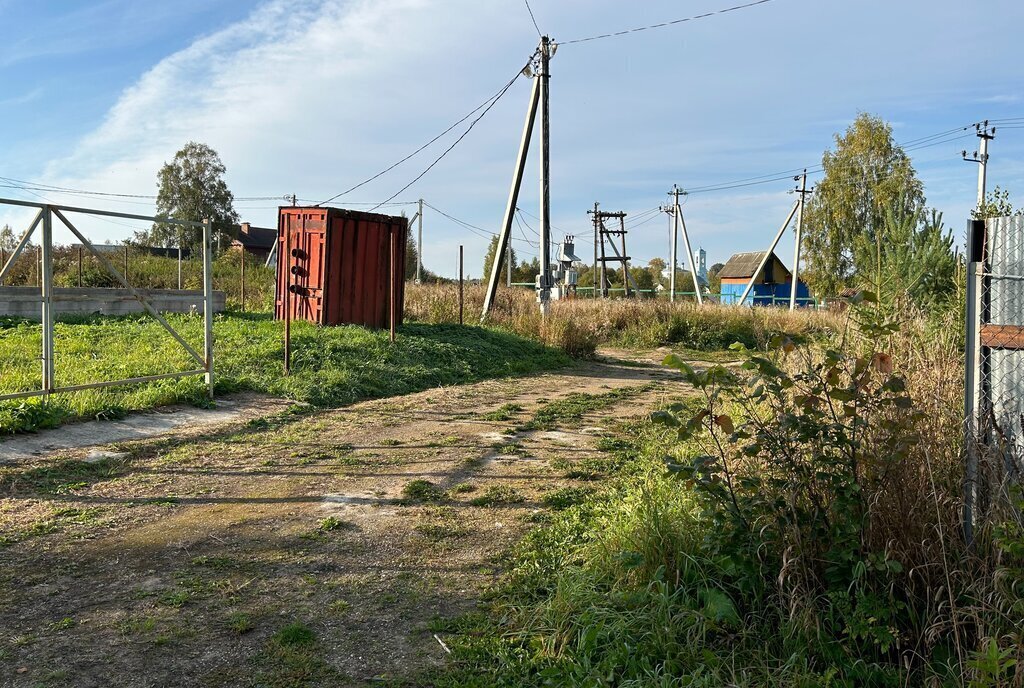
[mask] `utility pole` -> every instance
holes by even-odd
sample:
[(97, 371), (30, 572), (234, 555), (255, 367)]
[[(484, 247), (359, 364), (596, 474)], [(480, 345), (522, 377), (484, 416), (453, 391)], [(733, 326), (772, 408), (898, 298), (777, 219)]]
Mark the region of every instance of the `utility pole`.
[(540, 84), (540, 133), (541, 137), (540, 148), (540, 184), (541, 190), (540, 249), (540, 274), (538, 286), (538, 298), (542, 316), (547, 316), (550, 305), (550, 178), (550, 132), (549, 109), (549, 89), (551, 46), (549, 36), (542, 36), (540, 48), (540, 70), (538, 77)]
[(972, 156), (968, 156), (967, 151), (962, 151), (962, 156), (965, 161), (978, 163), (979, 167), (977, 208), (979, 209), (984, 205), (986, 192), (988, 152), (988, 141), (994, 139), (996, 131), (995, 127), (989, 127), (988, 119), (983, 122), (975, 124), (976, 136), (980, 139), (979, 150), (974, 152)]
[(756, 280), (772, 255), (782, 236), (794, 217), (800, 205), (799, 198), (793, 205), (783, 224), (781, 226), (768, 249), (763, 255), (756, 269), (753, 273), (750, 280), (736, 304), (743, 305), (753, 289)]
[(511, 288), (512, 284), (512, 261), (513, 255), (512, 242), (509, 240), (506, 252), (506, 267), (507, 287)]
[[(595, 242), (595, 260), (600, 262), (599, 285), (601, 296), (605, 298), (609, 296), (609, 287), (606, 264), (610, 261), (622, 263), (624, 292), (627, 298), (630, 294), (630, 285), (633, 284), (634, 291), (638, 291), (628, 271), (628, 265), (629, 257), (626, 253), (625, 236), (627, 232), (624, 225), (626, 212), (611, 212), (597, 210), (597, 204), (595, 204), (594, 219), (597, 238)], [(603, 222), (607, 219), (617, 219), (620, 225), (619, 229), (608, 229)], [(622, 245), (622, 254), (615, 246), (615, 236), (620, 236)], [(607, 236), (608, 244), (615, 256), (610, 258), (605, 252)], [(598, 243), (600, 248), (600, 257), (597, 258), (596, 254)], [(597, 269), (595, 264), (595, 274)]]
[(423, 246), (423, 208), (424, 202), (421, 197), (418, 202), (418, 218), (417, 258), (416, 279), (416, 283), (420, 284), (422, 280)]
[(540, 79), (535, 75), (515, 167), (511, 185), (490, 275), (481, 316), (481, 323), (486, 320), (494, 301), (500, 276), (500, 256), (506, 252), (511, 240), (511, 228), (520, 191), (539, 101)]
[(295, 194), (294, 193), (290, 196), (291, 204), (293, 207), (297, 205), (297, 198)]
[[(593, 295), (596, 299), (598, 295), (598, 253), (599, 229), (599, 221), (598, 217), (599, 209), (599, 203), (595, 202), (593, 212), (594, 238), (593, 242), (594, 254), (593, 273), (592, 277), (593, 285)], [(600, 287), (603, 289), (603, 282)], [(602, 278), (603, 280), (603, 271)]]
[(789, 309), (791, 311), (795, 310), (796, 304), (796, 298), (799, 280), (799, 265), (801, 250), (802, 234), (805, 200), (806, 196), (809, 192), (806, 187), (807, 174), (806, 169), (800, 177), (794, 177), (794, 180), (800, 180), (801, 184), (797, 191), (799, 204), (797, 212), (797, 221), (795, 235), (795, 249)]
[(669, 219), (669, 254), (670, 258), (668, 266), (670, 272), (669, 283), (669, 300), (674, 302), (675, 292), (675, 276), (674, 263), (676, 262), (675, 251), (675, 234), (677, 227), (675, 213), (676, 213), (674, 204), (673, 206), (659, 206), (659, 211), (666, 213)]
[(673, 189), (671, 193), (674, 198), (672, 213), (672, 220), (673, 224), (672, 233), (672, 241), (670, 249), (671, 259), (671, 267), (670, 288), (671, 290), (670, 301), (675, 301), (676, 283), (676, 278), (678, 259), (678, 223), (680, 215), (679, 200), (680, 189), (674, 184)]
[(674, 185), (674, 194), (675, 216), (679, 223), (684, 243), (684, 247), (687, 253), (694, 290), (695, 298), (698, 305), (703, 305), (703, 300), (694, 253), (688, 237), (688, 233), (678, 196), (686, 194), (683, 190)]

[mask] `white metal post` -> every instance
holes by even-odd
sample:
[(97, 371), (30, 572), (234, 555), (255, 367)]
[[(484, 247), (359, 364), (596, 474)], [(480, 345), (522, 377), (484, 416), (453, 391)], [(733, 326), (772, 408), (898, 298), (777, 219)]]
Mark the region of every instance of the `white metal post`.
[(205, 219), (203, 223), (203, 281), (204, 303), (204, 355), (205, 379), (208, 389), (209, 399), (214, 400), (214, 369), (213, 348), (214, 344), (213, 325), (213, 308), (214, 310), (212, 259), (212, 231), (211, 220)]
[(984, 262), (968, 262), (966, 293), (965, 395), (964, 428), (965, 468), (963, 517), (965, 537), (968, 543), (972, 541), (977, 488), (978, 446), (980, 428), (982, 351), (980, 329), (980, 315), (982, 311), (982, 286)]
[(549, 94), (549, 86), (550, 38), (542, 35), (540, 51), (540, 70), (538, 76), (540, 84), (540, 112), (541, 116), (540, 131), (541, 136), (540, 155), (541, 216), (540, 221), (540, 279), (538, 295), (541, 314), (547, 315), (550, 304), (550, 205), (550, 149)]
[(804, 200), (806, 196), (806, 183), (807, 175), (805, 170), (801, 178), (801, 186), (799, 190), (797, 222), (795, 234), (795, 248), (789, 310), (794, 311), (796, 306), (796, 302), (799, 277), (799, 265), (801, 250), (802, 230), (804, 211)]
[(41, 245), (41, 264), (42, 330), (42, 388), (44, 401), (54, 388), (54, 324), (53, 301), (53, 283), (52, 264), (53, 260), (52, 227), (52, 215), (50, 207), (46, 205), (43, 209)]

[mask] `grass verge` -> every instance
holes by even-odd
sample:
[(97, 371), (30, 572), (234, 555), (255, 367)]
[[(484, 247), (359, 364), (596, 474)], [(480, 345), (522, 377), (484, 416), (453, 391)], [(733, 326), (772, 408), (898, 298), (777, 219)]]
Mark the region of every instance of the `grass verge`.
[[(403, 325), (393, 346), (386, 333), (355, 326), (321, 328), (303, 322), (293, 324), (293, 364), (291, 376), (282, 375), (282, 325), (266, 315), (229, 313), (217, 316), (215, 326), (216, 389), (218, 394), (249, 390), (292, 399), (322, 407), (334, 407), (364, 399), (402, 394), (429, 388), (554, 369), (570, 362), (566, 354), (514, 334), (478, 327), (418, 324)], [(196, 367), (182, 348), (152, 319), (136, 317), (82, 317), (62, 319), (56, 327), (57, 384), (61, 386), (104, 380), (159, 374)], [(0, 434), (51, 427), (69, 418), (117, 417), (131, 411), (181, 402), (203, 404), (205, 391), (202, 379), (195, 377), (58, 395), (45, 405), (37, 400), (0, 402)], [(5, 364), (0, 393), (38, 389), (41, 328), (36, 322), (0, 318), (0, 358)], [(179, 314), (167, 318), (194, 347), (202, 341), (202, 318)]]

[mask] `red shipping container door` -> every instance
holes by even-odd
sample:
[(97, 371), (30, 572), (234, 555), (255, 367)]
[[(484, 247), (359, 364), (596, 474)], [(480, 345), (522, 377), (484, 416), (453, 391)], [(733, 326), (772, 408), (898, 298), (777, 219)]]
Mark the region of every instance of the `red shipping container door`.
[(281, 207), (279, 211), (277, 283), (275, 317), (283, 320), (285, 311), (285, 292), (290, 288), (291, 318), (324, 325), (359, 324), (375, 328), (388, 328), (393, 278), (396, 324), (401, 324), (404, 301), (404, 274), (407, 222), (406, 218), (332, 208), (310, 207)]

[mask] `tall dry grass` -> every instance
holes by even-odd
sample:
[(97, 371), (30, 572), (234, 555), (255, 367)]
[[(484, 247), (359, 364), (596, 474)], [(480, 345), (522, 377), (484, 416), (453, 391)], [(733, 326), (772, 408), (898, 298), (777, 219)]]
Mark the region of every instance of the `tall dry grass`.
[[(519, 335), (537, 339), (577, 357), (591, 356), (600, 345), (652, 348), (673, 344), (695, 349), (722, 349), (738, 341), (751, 346), (762, 345), (775, 334), (814, 335), (835, 332), (841, 324), (838, 317), (830, 312), (797, 311), (793, 313), (781, 308), (747, 308), (709, 304), (699, 306), (692, 302), (671, 303), (660, 299), (577, 299), (553, 302), (549, 318), (541, 318), (535, 294), (527, 289), (499, 289), (488, 323)], [(406, 286), (405, 313), (412, 320), (430, 323), (459, 322), (459, 297), (457, 284), (421, 285), (410, 284)], [(463, 306), (465, 323), (479, 323), (485, 295), (484, 286), (472, 285), (465, 288)]]

